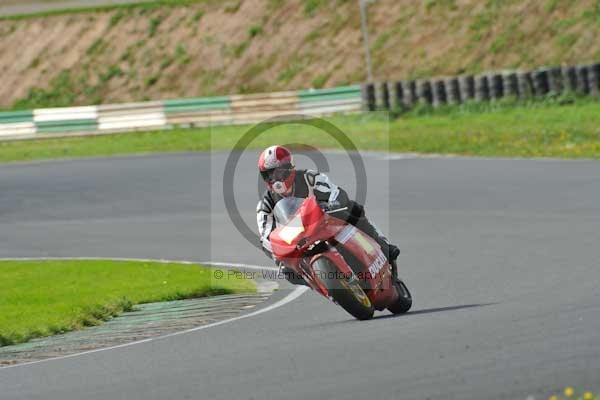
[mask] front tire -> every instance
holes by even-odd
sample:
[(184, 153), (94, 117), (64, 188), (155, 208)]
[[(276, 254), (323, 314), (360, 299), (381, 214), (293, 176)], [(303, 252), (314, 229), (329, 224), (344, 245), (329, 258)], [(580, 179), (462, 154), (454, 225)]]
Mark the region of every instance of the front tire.
[(368, 320), (372, 318), (374, 313), (374, 308), (368, 297), (360, 286), (358, 281), (355, 278), (350, 280), (343, 277), (335, 265), (326, 257), (321, 257), (312, 264), (312, 266), (318, 279), (324, 284), (333, 300), (340, 305), (343, 309), (356, 318), (360, 320)]
[(395, 288), (398, 292), (399, 296), (398, 300), (387, 308), (394, 314), (403, 314), (410, 310), (412, 306), (412, 297), (410, 292), (407, 286), (401, 280), (397, 280), (394, 284)]

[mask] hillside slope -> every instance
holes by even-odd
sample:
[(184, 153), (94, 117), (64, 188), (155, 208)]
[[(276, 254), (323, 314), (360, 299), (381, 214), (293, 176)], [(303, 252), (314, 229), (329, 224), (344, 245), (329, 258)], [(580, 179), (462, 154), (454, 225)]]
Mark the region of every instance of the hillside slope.
[[(226, 1), (202, 0), (191, 5), (154, 8), (141, 6), (110, 10), (0, 21), (0, 70), (2, 74), (0, 89), (0, 106), (4, 108), (118, 102), (330, 86), (363, 81), (365, 77), (358, 8), (356, 0), (230, 0)], [(377, 79), (395, 79), (555, 64), (585, 62), (600, 59), (600, 0), (427, 0), (379, 0), (369, 6), (369, 23), (374, 63), (374, 74)]]

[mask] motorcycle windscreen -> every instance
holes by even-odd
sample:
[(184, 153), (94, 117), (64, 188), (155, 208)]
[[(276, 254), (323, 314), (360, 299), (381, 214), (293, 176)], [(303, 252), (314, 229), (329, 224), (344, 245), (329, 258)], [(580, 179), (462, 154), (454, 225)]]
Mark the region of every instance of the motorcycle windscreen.
[(305, 230), (302, 221), (302, 217), (300, 212), (298, 212), (304, 202), (304, 199), (292, 197), (288, 198), (284, 198), (277, 202), (274, 208), (274, 215), (277, 225), (281, 227), (278, 232), (281, 239), (288, 244), (290, 244)]
[(301, 198), (291, 197), (287, 197), (280, 200), (276, 203), (273, 211), (275, 219), (278, 225), (286, 225), (295, 217), (296, 213), (301, 206), (305, 199)]

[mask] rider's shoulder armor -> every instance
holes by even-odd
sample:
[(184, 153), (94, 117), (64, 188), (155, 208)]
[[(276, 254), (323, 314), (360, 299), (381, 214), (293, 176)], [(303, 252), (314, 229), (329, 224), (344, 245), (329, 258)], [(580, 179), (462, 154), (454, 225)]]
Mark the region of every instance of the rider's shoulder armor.
[(273, 192), (272, 192), (267, 189), (264, 193), (261, 201), (258, 206), (257, 212), (262, 211), (267, 213), (271, 213), (272, 212), (276, 202), (281, 198), (276, 198), (277, 194)]
[(305, 170), (303, 175), (305, 176), (306, 181), (311, 187), (315, 185), (316, 181), (316, 177), (320, 174), (318, 171), (310, 170)]

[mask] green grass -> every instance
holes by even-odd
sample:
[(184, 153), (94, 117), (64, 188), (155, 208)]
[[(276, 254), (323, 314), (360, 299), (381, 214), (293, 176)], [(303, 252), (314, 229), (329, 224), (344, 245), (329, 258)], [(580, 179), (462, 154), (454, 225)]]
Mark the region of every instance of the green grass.
[[(377, 113), (373, 114), (333, 117), (328, 120), (345, 132), (359, 149), (402, 152), (437, 153), (482, 156), (588, 158), (600, 158), (600, 103), (578, 99), (574, 104), (561, 105), (557, 102), (522, 104), (518, 105), (502, 102), (483, 105), (468, 105), (437, 110), (418, 108), (390, 122)], [(224, 150), (232, 148), (250, 126), (223, 126), (210, 128), (178, 129), (140, 133), (23, 141), (0, 142), (0, 162), (71, 157), (104, 156), (139, 153)], [(250, 148), (261, 148), (274, 143), (303, 143), (324, 148), (337, 148), (338, 144), (319, 129), (296, 123), (290, 123), (270, 130), (251, 143)]]
[(319, 75), (313, 79), (311, 84), (313, 88), (322, 88), (330, 77), (330, 73), (325, 73)]
[(14, 110), (26, 110), (35, 108), (58, 107), (63, 107), (74, 103), (76, 98), (76, 93), (75, 89), (76, 85), (73, 78), (68, 70), (62, 70), (55, 78), (51, 80), (48, 88), (43, 89), (34, 87), (29, 90), (27, 96), (15, 102), (12, 108)]
[(316, 12), (321, 5), (321, 1), (319, 0), (304, 0), (304, 14), (309, 17), (310, 17), (314, 16)]
[(0, 346), (28, 341), (33, 338), (55, 334), (98, 324), (123, 311), (130, 310), (136, 304), (241, 292), (252, 292), (256, 289), (251, 281), (244, 279), (213, 279), (213, 270), (202, 266), (146, 262), (98, 260), (70, 260), (66, 261), (0, 261), (0, 280), (3, 284), (0, 293)]
[(262, 26), (258, 25), (254, 25), (250, 27), (248, 31), (248, 35), (252, 38), (253, 38), (263, 33), (263, 30)]
[(149, 22), (149, 28), (148, 33), (149, 31), (149, 36), (152, 37), (156, 34), (158, 28), (162, 22), (162, 17), (158, 16), (159, 17), (152, 17)]

